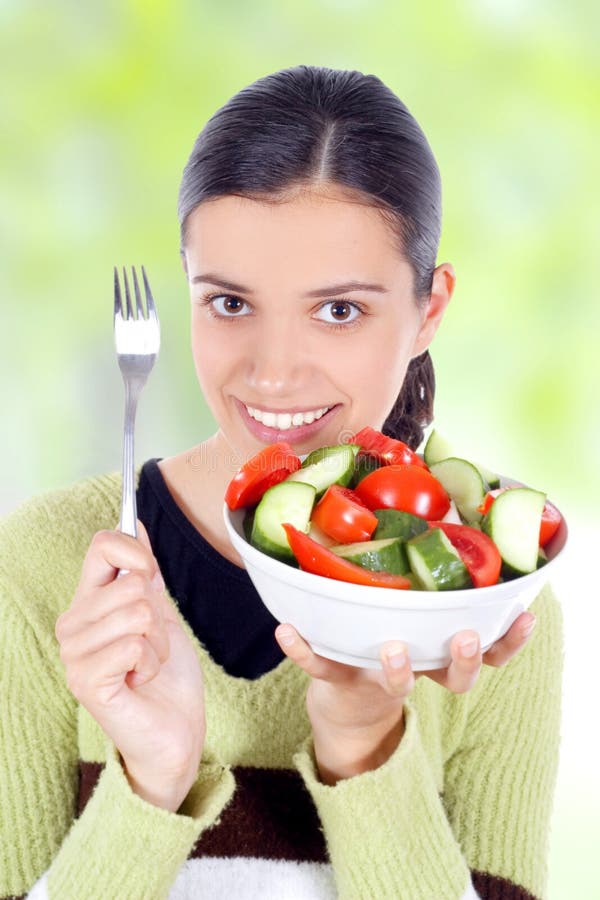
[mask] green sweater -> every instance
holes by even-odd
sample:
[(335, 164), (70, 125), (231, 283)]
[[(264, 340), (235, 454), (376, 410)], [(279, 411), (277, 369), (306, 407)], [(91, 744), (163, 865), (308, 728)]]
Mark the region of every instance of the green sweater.
[(255, 681), (232, 677), (216, 664), (184, 621), (204, 671), (207, 718), (207, 743), (196, 782), (177, 814), (153, 806), (132, 793), (113, 744), (68, 689), (53, 626), (71, 602), (91, 537), (97, 530), (117, 527), (120, 502), (120, 476), (107, 474), (32, 499), (3, 520), (0, 534), (0, 898), (23, 896), (68, 900), (153, 900), (157, 898), (347, 898), (351, 900), (457, 900), (469, 897), (540, 900), (546, 896), (548, 839), (558, 759), (563, 642), (561, 608), (548, 585), (531, 605), (539, 620), (529, 644), (501, 670), (484, 666), (474, 689), (457, 696), (427, 678), (419, 678), (406, 706), (406, 731), (396, 751), (381, 768), (328, 786), (318, 781), (305, 703), (308, 676), (287, 659)]

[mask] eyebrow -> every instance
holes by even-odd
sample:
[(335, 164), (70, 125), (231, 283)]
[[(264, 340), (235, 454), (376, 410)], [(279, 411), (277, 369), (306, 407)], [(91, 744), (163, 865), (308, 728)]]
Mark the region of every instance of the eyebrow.
[[(355, 291), (361, 291), (381, 293), (389, 293), (389, 290), (382, 285), (353, 280), (346, 282), (327, 286), (310, 291), (304, 294), (304, 298), (317, 297), (327, 294), (332, 294)], [(213, 284), (225, 289), (241, 293), (251, 294), (254, 293), (251, 289), (235, 283), (226, 280), (213, 273), (206, 273), (204, 274), (195, 276), (191, 279), (192, 283), (197, 283), (204, 282)]]

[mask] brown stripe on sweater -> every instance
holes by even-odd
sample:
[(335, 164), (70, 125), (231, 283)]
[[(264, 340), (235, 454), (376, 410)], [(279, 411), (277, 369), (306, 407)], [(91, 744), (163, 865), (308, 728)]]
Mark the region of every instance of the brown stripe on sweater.
[[(190, 857), (216, 856), (225, 857), (239, 856), (304, 861), (329, 862), (325, 841), (316, 809), (299, 773), (292, 770), (283, 770), (238, 766), (231, 768), (236, 780), (236, 791), (217, 822), (203, 833), (192, 849)], [(483, 900), (538, 900), (524, 888), (504, 878), (473, 870), (471, 874), (473, 886)], [(83, 811), (104, 768), (104, 763), (79, 761), (79, 782), (78, 815)], [(6, 898), (6, 900), (23, 900), (23, 898)]]
[[(234, 795), (217, 822), (203, 833), (191, 851), (190, 857), (230, 857), (237, 856), (312, 862), (328, 862), (329, 858), (317, 811), (299, 773), (291, 770), (235, 766), (231, 768), (237, 784)], [(104, 768), (104, 763), (79, 761), (79, 782), (78, 815), (83, 811)]]
[(511, 882), (510, 880), (478, 871), (471, 871), (472, 882), (475, 889), (479, 895), (483, 900), (536, 900), (538, 899), (524, 888)]
[(104, 767), (104, 763), (90, 762), (79, 760), (79, 782), (77, 812), (77, 816), (80, 816), (83, 810), (87, 804)]
[(291, 770), (236, 766), (232, 768), (236, 781), (236, 789), (233, 797), (222, 813), (218, 822), (203, 833), (192, 850), (190, 857), (216, 856), (221, 857), (241, 856), (295, 861), (329, 862), (324, 836), (316, 809), (299, 773)]

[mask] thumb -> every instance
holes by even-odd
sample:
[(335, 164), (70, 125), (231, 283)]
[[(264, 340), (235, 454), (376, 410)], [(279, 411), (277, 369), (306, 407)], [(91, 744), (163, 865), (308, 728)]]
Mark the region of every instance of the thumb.
[[(147, 531), (142, 521), (138, 518), (136, 518), (137, 528), (137, 539), (148, 549), (152, 552), (152, 548)], [(114, 527), (114, 531), (120, 531), (120, 523), (118, 520)]]
[[(148, 533), (142, 521), (138, 518), (136, 519), (137, 527), (137, 537), (128, 536), (128, 539), (139, 541), (149, 552), (152, 557), (156, 567), (156, 572), (153, 580), (154, 586), (159, 593), (163, 592), (165, 588), (165, 583), (157, 561), (154, 555)], [(119, 531), (119, 522), (114, 529)]]

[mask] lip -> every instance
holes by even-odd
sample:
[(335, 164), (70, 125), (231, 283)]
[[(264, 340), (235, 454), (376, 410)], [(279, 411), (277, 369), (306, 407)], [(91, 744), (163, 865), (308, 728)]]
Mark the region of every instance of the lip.
[[(328, 412), (312, 423), (283, 430), (267, 426), (257, 421), (248, 413), (245, 404), (234, 396), (235, 403), (245, 424), (252, 435), (262, 442), (268, 444), (283, 441), (290, 443), (301, 443), (310, 438), (327, 425), (340, 408), (340, 404), (333, 405)], [(289, 407), (284, 410), (269, 409), (261, 406), (260, 410), (275, 412), (287, 412), (292, 413), (306, 411), (311, 408)]]

